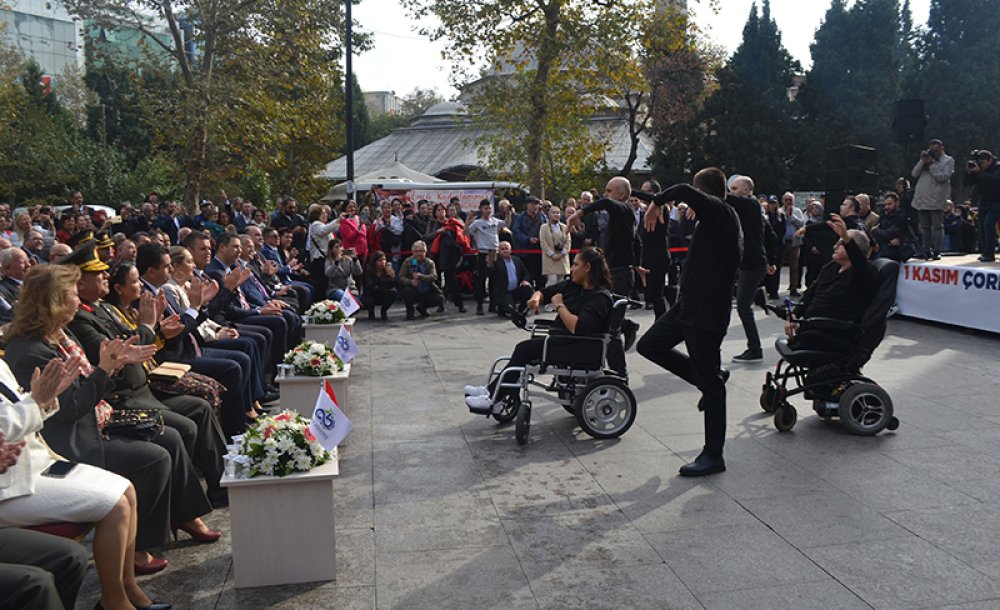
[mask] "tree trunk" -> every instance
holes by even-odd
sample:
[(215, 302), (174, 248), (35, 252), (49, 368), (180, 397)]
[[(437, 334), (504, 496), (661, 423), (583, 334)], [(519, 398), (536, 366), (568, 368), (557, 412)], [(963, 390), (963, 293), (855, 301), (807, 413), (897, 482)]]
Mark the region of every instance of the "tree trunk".
[(184, 198), (184, 204), (189, 213), (199, 209), (200, 193), (205, 171), (207, 144), (207, 128), (206, 119), (202, 118), (196, 122), (191, 142), (189, 159), (187, 165), (187, 171)]
[(553, 0), (544, 7), (545, 20), (545, 34), (542, 38), (537, 58), (537, 68), (532, 81), (530, 94), (531, 108), (527, 123), (527, 133), (525, 145), (529, 184), (533, 195), (544, 200), (545, 192), (544, 170), (543, 166), (544, 158), (545, 135), (549, 112), (547, 91), (549, 76), (558, 55), (557, 44), (557, 36), (561, 14), (562, 0)]

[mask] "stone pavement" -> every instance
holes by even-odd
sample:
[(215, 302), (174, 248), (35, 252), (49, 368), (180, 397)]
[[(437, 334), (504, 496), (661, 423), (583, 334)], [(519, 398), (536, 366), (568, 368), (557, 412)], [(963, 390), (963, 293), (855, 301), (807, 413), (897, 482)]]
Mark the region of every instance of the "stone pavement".
[[(630, 352), (631, 388), (639, 401), (637, 423), (620, 440), (596, 441), (582, 433), (558, 404), (537, 400), (529, 445), (518, 447), (512, 428), (467, 412), (461, 386), (480, 382), (492, 361), (528, 335), (503, 319), (451, 313), (408, 324), (396, 309), (389, 324), (359, 321), (356, 332), (364, 352), (353, 368), (349, 411), (356, 428), (343, 448), (336, 509), (338, 580), (331, 582), (235, 591), (228, 537), (206, 546), (183, 540), (161, 553), (172, 562), (166, 572), (140, 580), (154, 599), (172, 600), (175, 608), (478, 608), (664, 608), (679, 609), (1000, 608), (1000, 415), (996, 408), (999, 338), (895, 318), (866, 372), (889, 391), (902, 424), (896, 432), (865, 438), (848, 435), (836, 422), (823, 422), (799, 399), (799, 425), (790, 433), (777, 433), (757, 403), (764, 372), (776, 362), (771, 348), (760, 365), (730, 365), (727, 472), (698, 481), (676, 477), (678, 467), (699, 453), (703, 420), (695, 408), (697, 391)], [(746, 347), (736, 314), (723, 348), (724, 362)], [(757, 314), (766, 346), (780, 333), (780, 321)], [(78, 607), (89, 608), (95, 598), (96, 582), (92, 571)], [(228, 529), (228, 513), (225, 509), (208, 516), (210, 526)], [(648, 328), (652, 312), (640, 311), (632, 317)]]

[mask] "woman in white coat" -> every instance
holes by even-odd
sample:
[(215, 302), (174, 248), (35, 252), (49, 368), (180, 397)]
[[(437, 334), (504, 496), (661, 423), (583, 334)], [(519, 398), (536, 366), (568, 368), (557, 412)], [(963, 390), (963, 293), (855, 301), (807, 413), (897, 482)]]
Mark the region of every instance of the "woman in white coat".
[(570, 244), (570, 236), (564, 223), (560, 222), (561, 216), (560, 207), (552, 205), (548, 212), (548, 222), (539, 229), (539, 239), (542, 256), (541, 272), (546, 278), (546, 286), (551, 285), (565, 278), (570, 272), (570, 262), (569, 258)]
[(31, 394), (23, 395), (6, 362), (0, 360), (0, 442), (22, 444), (18, 461), (0, 475), (0, 526), (20, 527), (58, 522), (94, 523), (93, 553), (101, 588), (99, 607), (110, 609), (134, 609), (168, 610), (170, 604), (153, 604), (135, 581), (136, 498), (134, 489), (127, 479), (102, 469), (78, 463), (63, 477), (50, 477), (43, 474), (58, 459), (38, 433), (44, 427), (44, 421), (59, 410), (57, 397), (73, 383), (81, 363), (78, 356), (64, 361), (53, 358), (43, 370), (35, 369)]

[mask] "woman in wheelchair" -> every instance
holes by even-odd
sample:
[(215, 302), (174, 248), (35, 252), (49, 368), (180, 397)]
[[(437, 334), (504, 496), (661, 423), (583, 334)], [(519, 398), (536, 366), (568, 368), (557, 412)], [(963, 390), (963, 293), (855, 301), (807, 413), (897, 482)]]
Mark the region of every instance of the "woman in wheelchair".
[[(552, 323), (549, 335), (599, 336), (608, 331), (609, 319), (613, 304), (610, 272), (601, 250), (589, 247), (580, 250), (572, 266), (570, 279), (554, 284), (534, 293), (526, 305), (536, 314), (544, 303), (552, 303), (558, 317)], [(496, 383), (503, 378), (502, 373), (488, 386), (466, 386), (466, 404), (473, 413), (490, 414), (494, 404), (493, 397)], [(516, 344), (507, 367), (518, 367), (541, 360), (545, 337), (536, 337)], [(547, 359), (564, 359), (572, 357), (583, 349), (592, 347), (591, 342), (585, 347), (571, 341), (550, 343)], [(518, 392), (516, 389), (504, 387), (497, 395), (498, 404), (506, 394)], [(623, 353), (618, 367), (613, 361), (611, 366), (616, 369), (624, 365)]]

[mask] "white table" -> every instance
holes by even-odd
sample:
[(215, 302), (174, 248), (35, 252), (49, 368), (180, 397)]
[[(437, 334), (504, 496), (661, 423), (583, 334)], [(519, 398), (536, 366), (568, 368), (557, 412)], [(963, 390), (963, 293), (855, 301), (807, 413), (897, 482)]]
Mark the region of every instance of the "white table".
[(224, 476), (220, 485), (228, 489), (231, 530), (231, 544), (235, 570), (235, 586), (239, 588), (333, 580), (336, 575), (334, 510), (333, 502), (334, 486), (333, 479), (339, 475), (339, 464), (335, 456), (329, 462), (306, 473), (297, 473), (283, 477), (261, 476), (243, 480)]
[(351, 366), (348, 362), (343, 370), (333, 375), (320, 377), (296, 375), (287, 377), (277, 377), (274, 381), (280, 385), (281, 396), (278, 404), (281, 409), (296, 411), (309, 420), (312, 416), (318, 395), (323, 389), (325, 380), (330, 381), (339, 406), (343, 412), (348, 413), (348, 383)]
[[(340, 330), (341, 324), (336, 322), (335, 324), (304, 324), (303, 327), (306, 339), (321, 343), (325, 343), (332, 347)], [(349, 330), (353, 332), (354, 328), (355, 318), (349, 318), (345, 323)]]

